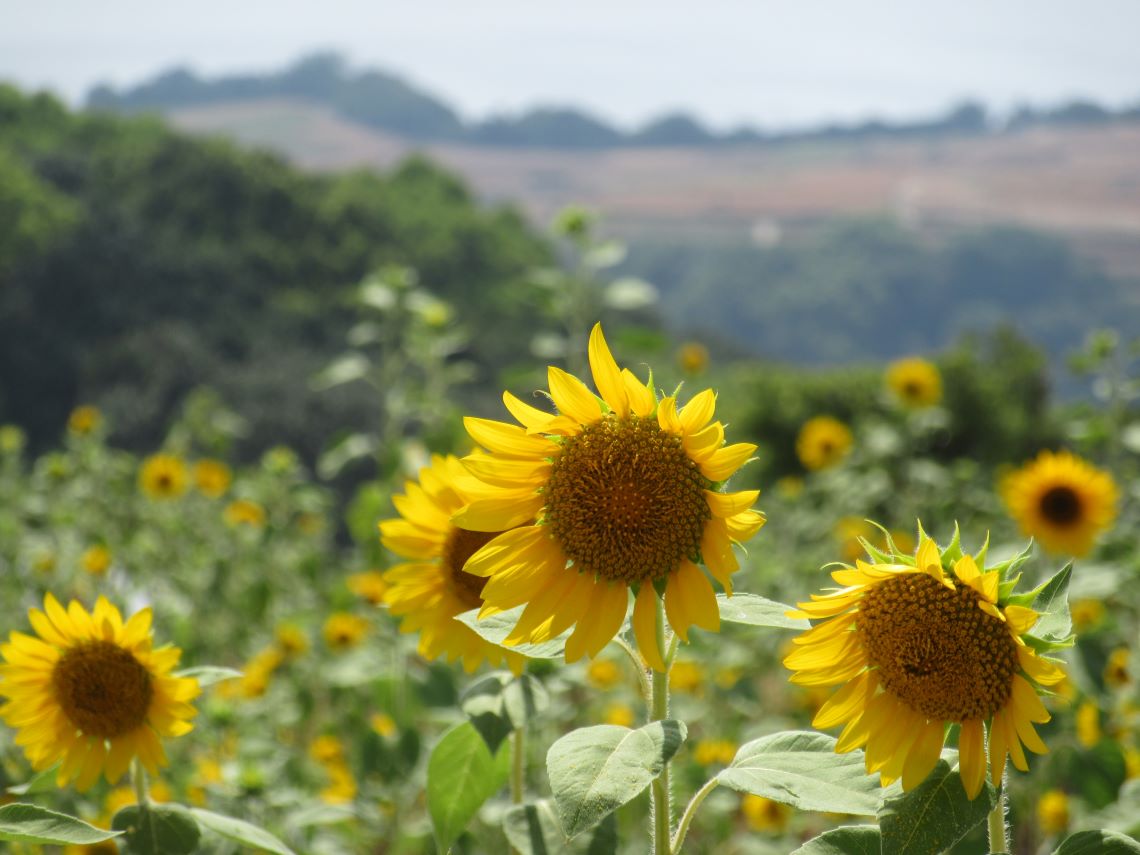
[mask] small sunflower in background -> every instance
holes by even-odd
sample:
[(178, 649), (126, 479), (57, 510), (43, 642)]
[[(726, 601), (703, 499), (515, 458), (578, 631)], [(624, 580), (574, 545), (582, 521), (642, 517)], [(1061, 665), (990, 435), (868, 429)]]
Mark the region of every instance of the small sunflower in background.
[(322, 627), (322, 636), (327, 646), (331, 649), (337, 651), (344, 651), (355, 647), (360, 644), (368, 633), (370, 626), (369, 622), (364, 618), (347, 612), (335, 612), (328, 617)]
[(18, 731), (14, 741), (23, 748), (35, 770), (40, 771), (60, 762), (57, 781), (61, 788), (74, 779), (81, 792), (90, 788), (102, 773), (110, 785), (118, 782), (135, 756), (152, 775), (168, 762), (159, 737), (175, 737), (190, 732), (196, 711), (190, 703), (201, 691), (196, 679), (171, 676), (182, 652), (173, 646), (152, 648), (150, 608), (141, 610), (124, 622), (118, 609), (101, 596), (90, 613), (75, 600), (65, 609), (49, 592), (42, 610), (30, 609), (28, 617), (37, 635), (14, 632), (0, 648), (0, 696), (7, 700), (0, 708), (0, 718)]
[(801, 428), (796, 441), (796, 453), (802, 464), (809, 470), (815, 471), (828, 468), (840, 462), (851, 450), (853, 443), (853, 437), (849, 428), (842, 422), (830, 416), (819, 416), (808, 420)]
[(267, 520), (267, 514), (265, 508), (259, 503), (244, 499), (237, 499), (228, 504), (223, 513), (225, 521), (230, 527), (246, 526), (256, 529), (264, 528)]
[(699, 342), (691, 341), (682, 344), (678, 349), (676, 357), (678, 365), (685, 374), (692, 375), (703, 373), (708, 367), (710, 360), (710, 355), (707, 348)]
[(1050, 552), (1081, 557), (1091, 550), (1097, 537), (1111, 526), (1116, 516), (1119, 491), (1111, 475), (1067, 451), (1054, 452), (1046, 450), (1041, 452), (1035, 460), (1007, 475), (1000, 484), (1001, 496), (1010, 514), (1018, 523), (1023, 533), (1036, 539)]
[(476, 532), (463, 530), (452, 522), (452, 516), (471, 501), (471, 491), (480, 486), (455, 456), (432, 455), (430, 465), (420, 470), (418, 483), (410, 481), (405, 484), (405, 494), (392, 497), (401, 518), (380, 522), (381, 541), (387, 548), (410, 561), (392, 567), (383, 575), (383, 599), (392, 614), (402, 618), (400, 631), (420, 633), (418, 651), (426, 660), (444, 656), (450, 661), (461, 660), (466, 671), (472, 672), (485, 660), (494, 667), (504, 661), (516, 673), (521, 673), (524, 658), (488, 642), (454, 617), (484, 605), (482, 594), (486, 580), (463, 569), (472, 555), (501, 532)]
[(188, 477), (185, 463), (178, 457), (167, 454), (157, 454), (146, 458), (140, 471), (139, 482), (141, 489), (149, 498), (157, 500), (167, 500), (177, 498), (184, 494), (187, 488)]
[(212, 499), (220, 498), (229, 488), (232, 481), (232, 472), (226, 464), (214, 459), (201, 459), (194, 464), (193, 473), (196, 488), (205, 496)]
[(942, 381), (940, 372), (934, 364), (924, 359), (913, 357), (895, 361), (888, 366), (886, 373), (886, 382), (889, 389), (904, 406), (917, 409), (933, 406), (942, 400)]
[(84, 551), (80, 559), (80, 563), (84, 571), (93, 576), (101, 576), (106, 573), (112, 563), (112, 554), (106, 546), (101, 544), (95, 544)]
[(741, 801), (742, 812), (750, 828), (754, 831), (777, 834), (785, 832), (794, 812), (790, 806), (758, 795), (746, 794)]
[(77, 436), (86, 436), (96, 431), (102, 424), (103, 418), (99, 409), (91, 405), (82, 405), (77, 407), (70, 413), (68, 421), (68, 431)]
[(1008, 754), (1017, 769), (1028, 771), (1023, 745), (1039, 755), (1048, 752), (1033, 726), (1051, 718), (1038, 696), (1041, 687), (1054, 686), (1066, 677), (1060, 663), (1041, 655), (1024, 641), (1040, 617), (1036, 610), (1011, 601), (1011, 592), (1002, 592), (1003, 567), (984, 569), (984, 551), (976, 557), (960, 553), (957, 538), (944, 552), (920, 530), (918, 552), (913, 556), (867, 549), (875, 564), (861, 561), (831, 573), (841, 590), (814, 596), (789, 615), (814, 620), (814, 626), (793, 640), (797, 648), (784, 659), (794, 684), (806, 686), (841, 686), (814, 716), (813, 727), (826, 728), (844, 725), (835, 750), (844, 753), (864, 746), (867, 773), (879, 772), (884, 786), (899, 778), (908, 792), (924, 780), (939, 759), (948, 725), (957, 725), (961, 779), (971, 800), (981, 791), (985, 776), (987, 723), (991, 778), (996, 786), (1002, 779)]
[(347, 577), (346, 583), (349, 590), (354, 594), (372, 605), (377, 606), (382, 604), (388, 586), (381, 572), (372, 570), (353, 574)]
[(1038, 823), (1042, 832), (1048, 835), (1056, 835), (1065, 831), (1068, 827), (1070, 820), (1070, 812), (1069, 797), (1064, 791), (1057, 789), (1050, 789), (1042, 794), (1038, 800), (1036, 807), (1036, 812)]
[(453, 518), (459, 526), (474, 531), (499, 534), (469, 560), (466, 572), (487, 578), (481, 617), (526, 605), (506, 643), (547, 641), (573, 626), (564, 651), (568, 662), (597, 655), (620, 630), (635, 593), (632, 622), (639, 649), (653, 668), (666, 670), (658, 640), (658, 601), (663, 596), (666, 620), (683, 641), (692, 626), (719, 630), (719, 611), (713, 587), (698, 562), (731, 594), (731, 576), (739, 567), (732, 544), (748, 539), (765, 523), (764, 515), (751, 509), (759, 491), (721, 492), (719, 487), (750, 459), (757, 446), (746, 443), (724, 446), (723, 424), (714, 420), (715, 394), (705, 389), (679, 409), (674, 395), (657, 400), (653, 388), (616, 364), (598, 324), (593, 328), (587, 352), (598, 397), (578, 378), (553, 366), (548, 369), (549, 392), (558, 414), (541, 411), (504, 392), (504, 404), (522, 426), (468, 417), (464, 423), (475, 442), (492, 453), (468, 456), (464, 464), (485, 484), (469, 505)]

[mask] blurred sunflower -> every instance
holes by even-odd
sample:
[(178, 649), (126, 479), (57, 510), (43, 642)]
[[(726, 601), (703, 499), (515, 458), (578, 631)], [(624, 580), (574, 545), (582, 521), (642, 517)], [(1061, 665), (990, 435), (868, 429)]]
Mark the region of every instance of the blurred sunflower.
[(746, 794), (742, 799), (741, 805), (743, 814), (750, 828), (755, 831), (777, 833), (781, 833), (786, 829), (793, 814), (792, 808), (779, 802), (760, 796), (752, 794)]
[(962, 782), (971, 800), (980, 792), (985, 775), (987, 721), (992, 781), (1000, 783), (1008, 753), (1017, 769), (1028, 770), (1022, 743), (1036, 754), (1048, 751), (1032, 726), (1050, 719), (1034, 685), (1053, 686), (1065, 677), (1059, 663), (1039, 655), (1022, 639), (1038, 621), (1038, 612), (999, 596), (1001, 568), (986, 571), (973, 556), (961, 554), (955, 538), (953, 570), (945, 572), (943, 552), (920, 531), (920, 544), (915, 557), (877, 552), (875, 563), (858, 562), (831, 573), (841, 590), (816, 596), (789, 614), (819, 622), (795, 639), (796, 649), (784, 659), (796, 685), (841, 687), (818, 711), (812, 725), (823, 729), (845, 724), (835, 749), (842, 753), (865, 746), (868, 773), (880, 772), (884, 786), (901, 777), (904, 790), (910, 790), (926, 777), (938, 760), (948, 724), (960, 726), (958, 741)]
[(849, 453), (853, 443), (853, 437), (850, 430), (844, 423), (830, 416), (819, 416), (808, 420), (801, 428), (796, 440), (796, 452), (802, 464), (808, 469), (813, 471), (828, 468), (838, 463)]
[(187, 487), (187, 473), (185, 465), (181, 459), (175, 456), (166, 454), (157, 454), (146, 458), (140, 471), (139, 481), (141, 489), (150, 498), (160, 500), (176, 498), (182, 495)]
[(686, 374), (698, 374), (703, 372), (709, 364), (710, 356), (706, 347), (698, 342), (690, 341), (682, 344), (677, 352), (677, 363)]
[(1010, 514), (1020, 525), (1022, 532), (1040, 541), (1049, 552), (1067, 554), (1079, 557), (1088, 553), (1100, 533), (1110, 527), (1116, 516), (1118, 489), (1110, 474), (1093, 466), (1067, 451), (1053, 452), (1045, 450), (1032, 462), (1006, 476), (1000, 486), (1001, 496)]
[(229, 467), (223, 462), (212, 459), (203, 459), (196, 462), (193, 469), (194, 480), (196, 488), (206, 497), (214, 499), (221, 497), (228, 490), (232, 480), (232, 473)]
[(110, 568), (112, 561), (112, 554), (106, 546), (100, 544), (95, 544), (84, 551), (80, 560), (83, 570), (94, 576), (101, 576)]
[(38, 772), (62, 760), (56, 780), (61, 787), (76, 778), (79, 790), (89, 790), (101, 773), (114, 785), (136, 756), (153, 775), (167, 762), (159, 736), (174, 737), (190, 732), (195, 709), (190, 703), (200, 692), (196, 679), (170, 676), (182, 653), (172, 646), (152, 649), (150, 609), (141, 610), (124, 623), (119, 610), (100, 596), (92, 613), (73, 600), (65, 610), (49, 592), (43, 611), (31, 609), (28, 617), (38, 636), (12, 632), (8, 643), (0, 645), (0, 695), (8, 700), (0, 710), (5, 723), (19, 731), (15, 739)]
[(79, 436), (87, 435), (97, 430), (102, 423), (102, 415), (99, 409), (91, 405), (82, 405), (77, 407), (70, 413), (68, 421), (68, 430), (73, 434)]
[(256, 529), (262, 528), (266, 525), (267, 516), (265, 508), (259, 503), (245, 499), (238, 499), (229, 503), (224, 510), (223, 515), (226, 523), (231, 527), (247, 526)]
[(504, 404), (523, 427), (475, 418), (464, 420), (470, 437), (493, 454), (475, 454), (464, 460), (470, 471), (486, 484), (472, 502), (453, 518), (460, 527), (480, 532), (503, 532), (471, 557), (466, 572), (488, 579), (483, 592), (485, 616), (527, 604), (506, 643), (546, 641), (575, 626), (564, 648), (567, 662), (596, 655), (620, 630), (634, 591), (633, 629), (647, 662), (659, 671), (666, 668), (657, 638), (659, 597), (663, 595), (666, 620), (684, 641), (693, 625), (714, 631), (719, 628), (719, 613), (713, 587), (696, 562), (702, 562), (728, 592), (738, 563), (731, 546), (754, 535), (766, 519), (751, 507), (759, 491), (723, 493), (717, 488), (748, 460), (757, 447), (746, 442), (725, 447), (723, 425), (712, 421), (716, 397), (710, 389), (697, 394), (680, 412), (674, 395), (657, 400), (651, 387), (616, 365), (598, 324), (588, 341), (590, 366), (600, 399), (575, 377), (553, 366), (548, 369), (550, 395), (560, 414), (545, 413), (504, 392)]
[(322, 627), (322, 634), (327, 646), (334, 650), (341, 651), (347, 650), (356, 646), (362, 641), (369, 629), (369, 622), (364, 618), (345, 612), (335, 612), (328, 617)]
[(471, 490), (480, 486), (455, 456), (432, 456), (430, 465), (419, 471), (419, 482), (407, 482), (404, 495), (395, 496), (392, 501), (402, 518), (380, 522), (381, 539), (386, 547), (410, 561), (392, 567), (382, 578), (388, 587), (382, 594), (391, 614), (402, 617), (401, 632), (420, 632), (418, 651), (426, 660), (444, 656), (451, 662), (461, 658), (465, 671), (474, 671), (484, 659), (494, 666), (504, 661), (516, 673), (522, 672), (523, 658), (488, 642), (454, 616), (483, 606), (484, 579), (464, 571), (469, 557), (500, 532), (473, 532), (458, 528), (450, 518), (471, 500)]
[(345, 582), (350, 591), (372, 605), (377, 606), (382, 604), (387, 586), (382, 573), (378, 571), (367, 571), (350, 575)]
[(913, 408), (929, 407), (939, 403), (942, 397), (942, 382), (940, 373), (937, 367), (929, 361), (915, 357), (895, 361), (888, 366), (886, 373), (886, 382), (889, 389), (903, 405)]

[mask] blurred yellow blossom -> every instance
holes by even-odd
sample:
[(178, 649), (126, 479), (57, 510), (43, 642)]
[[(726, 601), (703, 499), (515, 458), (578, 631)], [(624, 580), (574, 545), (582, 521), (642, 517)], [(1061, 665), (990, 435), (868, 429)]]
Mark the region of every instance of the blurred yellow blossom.
[(603, 721), (607, 724), (625, 727), (630, 727), (633, 725), (635, 718), (633, 710), (629, 706), (622, 704), (612, 704), (607, 706), (603, 714)]
[(1070, 609), (1073, 629), (1078, 634), (1085, 632), (1099, 624), (1103, 620), (1105, 609), (1103, 602), (1096, 599), (1080, 599), (1073, 602)]
[(696, 745), (693, 754), (695, 761), (702, 766), (717, 765), (727, 765), (731, 763), (735, 756), (737, 748), (736, 744), (727, 740), (699, 740)]
[(1036, 808), (1038, 823), (1042, 832), (1048, 835), (1055, 835), (1064, 832), (1068, 826), (1070, 820), (1069, 799), (1066, 793), (1058, 789), (1050, 789), (1043, 793), (1038, 800)]
[(782, 833), (786, 828), (792, 816), (792, 808), (781, 803), (753, 794), (746, 794), (742, 800), (742, 811), (750, 828), (755, 831), (777, 833)]
[(1076, 712), (1076, 730), (1079, 743), (1086, 748), (1091, 748), (1098, 744), (1102, 735), (1100, 725), (1099, 710), (1095, 701), (1087, 700), (1080, 704)]
[(343, 742), (336, 736), (329, 734), (322, 734), (314, 739), (309, 745), (309, 755), (318, 762), (324, 764), (334, 763), (343, 760), (345, 753)]
[(195, 463), (193, 472), (196, 488), (206, 497), (214, 499), (221, 497), (229, 488), (232, 481), (232, 473), (229, 467), (223, 462), (212, 459), (202, 459)]
[(706, 370), (709, 364), (710, 356), (706, 347), (700, 342), (690, 341), (682, 344), (677, 351), (677, 363), (685, 374), (699, 374)]
[(739, 681), (742, 675), (742, 669), (736, 666), (720, 667), (714, 675), (714, 679), (718, 687), (724, 690), (732, 689)]
[(927, 360), (914, 357), (894, 361), (887, 367), (886, 378), (887, 386), (899, 401), (905, 406), (913, 408), (929, 407), (938, 403), (942, 397), (942, 380), (938, 368)]
[(104, 545), (96, 544), (85, 550), (80, 561), (82, 567), (87, 573), (97, 576), (103, 575), (110, 568), (112, 561), (111, 551)]
[(307, 651), (309, 646), (309, 641), (305, 631), (295, 624), (289, 623), (282, 623), (275, 628), (275, 642), (284, 659), (288, 660), (301, 655)]
[(703, 666), (691, 660), (676, 660), (670, 672), (670, 684), (673, 689), (678, 692), (693, 694), (700, 694), (703, 688), (705, 673)]
[(226, 523), (232, 527), (246, 525), (252, 528), (263, 528), (266, 522), (266, 512), (263, 506), (250, 500), (239, 499), (232, 502), (225, 508), (224, 515)]
[(23, 430), (18, 426), (10, 424), (0, 425), (0, 453), (11, 455), (19, 453), (23, 448), (26, 442), (26, 437)]
[(619, 683), (621, 679), (621, 670), (617, 663), (611, 659), (595, 659), (588, 664), (586, 673), (588, 681), (595, 687), (603, 690), (611, 688)]
[(776, 490), (784, 499), (793, 499), (802, 494), (804, 487), (804, 480), (797, 476), (786, 476), (779, 479), (776, 483)]
[(330, 779), (330, 784), (320, 792), (321, 800), (329, 804), (341, 804), (350, 802), (355, 798), (357, 791), (357, 784), (353, 774), (346, 764), (337, 762), (326, 765), (325, 770)]
[(796, 447), (797, 455), (805, 468), (815, 471), (828, 468), (840, 462), (850, 452), (853, 442), (853, 437), (850, 430), (845, 424), (830, 416), (818, 416), (809, 420), (802, 426), (797, 438)]
[(98, 429), (102, 422), (102, 414), (96, 407), (89, 405), (81, 405), (72, 410), (68, 420), (68, 431), (78, 436), (88, 435)]
[(1110, 652), (1103, 675), (1105, 685), (1112, 688), (1121, 688), (1127, 685), (1131, 679), (1129, 669), (1130, 650), (1125, 647), (1119, 647)]
[(354, 647), (362, 641), (369, 629), (368, 621), (361, 617), (345, 612), (336, 612), (328, 617), (322, 628), (322, 634), (327, 646), (335, 650), (342, 651)]
[(167, 454), (156, 454), (145, 459), (141, 468), (139, 478), (140, 487), (148, 497), (158, 500), (166, 500), (180, 497), (187, 489), (187, 474), (185, 465), (180, 458)]
[(370, 726), (374, 732), (384, 738), (388, 738), (394, 735), (397, 731), (397, 726), (392, 717), (384, 713), (374, 713), (369, 720)]
[(379, 606), (383, 602), (384, 594), (388, 587), (381, 572), (374, 570), (349, 575), (347, 579), (347, 585), (350, 591), (374, 606)]

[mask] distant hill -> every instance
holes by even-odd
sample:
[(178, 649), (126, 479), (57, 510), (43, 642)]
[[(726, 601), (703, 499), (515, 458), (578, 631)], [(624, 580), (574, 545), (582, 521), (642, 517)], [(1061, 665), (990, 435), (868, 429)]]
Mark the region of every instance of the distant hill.
[(1117, 112), (1085, 100), (1049, 108), (1022, 107), (1007, 118), (991, 115), (983, 104), (967, 101), (929, 119), (909, 122), (868, 121), (793, 132), (767, 131), (745, 126), (723, 134), (712, 132), (691, 116), (681, 112), (663, 116), (628, 134), (575, 107), (541, 107), (513, 116), (495, 116), (466, 124), (451, 106), (391, 73), (377, 70), (353, 71), (336, 53), (321, 53), (306, 57), (280, 72), (261, 75), (226, 76), (206, 81), (187, 69), (173, 69), (139, 85), (119, 91), (102, 84), (88, 93), (88, 107), (107, 110), (165, 112), (180, 108), (276, 98), (304, 99), (332, 109), (340, 117), (418, 142), (466, 142), (490, 146), (602, 149), (624, 146), (707, 146), (973, 134), (1044, 125), (1102, 124), (1140, 119), (1140, 105)]

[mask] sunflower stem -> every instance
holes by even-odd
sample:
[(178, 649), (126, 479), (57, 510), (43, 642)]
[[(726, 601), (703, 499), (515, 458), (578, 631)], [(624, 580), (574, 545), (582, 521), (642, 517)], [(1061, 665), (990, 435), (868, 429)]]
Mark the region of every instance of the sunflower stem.
[[(670, 851), (672, 827), (671, 820), (671, 795), (669, 762), (666, 761), (660, 774), (652, 783), (652, 793), (654, 840), (653, 855), (669, 855)], [(666, 670), (662, 672), (652, 670), (650, 721), (659, 721), (667, 718), (669, 711), (668, 672), (675, 646), (671, 644), (665, 662)], [(665, 650), (665, 616), (661, 599), (657, 598), (656, 634), (659, 650)]]
[(989, 852), (999, 854), (1009, 852), (1007, 840), (1007, 830), (1005, 814), (1005, 791), (1003, 785), (999, 790), (996, 803), (988, 816), (988, 828)]
[(686, 836), (690, 824), (697, 810), (705, 799), (716, 787), (719, 782), (714, 778), (707, 782), (693, 797), (687, 806), (680, 820), (676, 833), (673, 838), (670, 848), (670, 855), (677, 855), (680, 851)]
[(511, 798), (513, 804), (523, 804), (524, 796), (525, 762), (525, 731), (521, 728), (516, 728), (512, 734), (511, 751), (512, 755)]
[(148, 808), (149, 804), (147, 783), (145, 770), (137, 757), (132, 760), (132, 780), (135, 792), (136, 800), (140, 813), (145, 813)]

